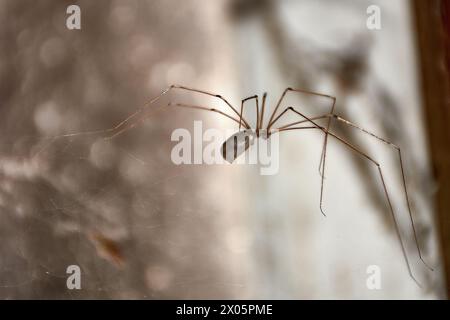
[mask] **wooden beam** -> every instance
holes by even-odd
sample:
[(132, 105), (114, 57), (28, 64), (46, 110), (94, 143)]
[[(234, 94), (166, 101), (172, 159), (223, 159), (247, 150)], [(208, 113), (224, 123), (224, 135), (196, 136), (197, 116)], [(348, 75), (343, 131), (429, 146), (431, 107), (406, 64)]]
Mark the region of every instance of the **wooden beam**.
[(417, 42), (420, 59), (421, 84), (423, 103), (434, 175), (438, 186), (438, 190), (435, 196), (435, 200), (437, 212), (437, 217), (446, 282), (446, 288), (447, 296), (450, 297), (450, 106), (449, 85), (450, 65), (448, 60), (450, 48), (446, 30), (450, 30), (450, 25), (446, 25), (450, 16), (450, 6), (446, 1), (432, 0), (427, 1), (421, 0), (413, 0), (413, 13), (417, 30)]

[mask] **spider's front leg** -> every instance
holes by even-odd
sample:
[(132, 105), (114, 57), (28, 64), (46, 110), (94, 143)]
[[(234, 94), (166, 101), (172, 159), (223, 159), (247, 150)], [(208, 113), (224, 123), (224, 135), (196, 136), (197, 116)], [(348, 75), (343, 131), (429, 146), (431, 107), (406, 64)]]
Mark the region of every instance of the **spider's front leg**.
[[(303, 129), (305, 127), (291, 127), (295, 125), (300, 124), (314, 120), (321, 120), (319, 119), (330, 118), (331, 115), (327, 114), (308, 119), (304, 118), (303, 120), (294, 122), (278, 128), (276, 129), (280, 131), (299, 129)], [(321, 183), (320, 198), (319, 207), (321, 212), (325, 217), (326, 215), (323, 209), (323, 205), (324, 183), (324, 176), (322, 173), (321, 178)], [(293, 107), (288, 107), (282, 111), (272, 122), (273, 125), (276, 122), (281, 118), (289, 111), (293, 111)], [(326, 156), (326, 150), (328, 135), (329, 130), (324, 130), (324, 148), (322, 152), (322, 156)], [(331, 120), (329, 119), (328, 123), (329, 126)], [(321, 164), (324, 165), (325, 161), (321, 162)], [(270, 132), (270, 127), (268, 127), (268, 132)]]
[(251, 99), (255, 99), (256, 113), (256, 118), (257, 116), (256, 123), (256, 133), (258, 137), (259, 135), (259, 107), (258, 96), (256, 95), (245, 98), (241, 102), (240, 116), (239, 125), (239, 131), (241, 128), (242, 121), (243, 115), (243, 110), (245, 102), (251, 100)]
[[(312, 91), (300, 89), (286, 88), (279, 99), (273, 112), (272, 113), (267, 126), (267, 132), (270, 132), (270, 129), (282, 115), (286, 113), (287, 107), (275, 118), (276, 113), (287, 93), (292, 92), (299, 94), (321, 97), (331, 100), (331, 105), (330, 110), (328, 114), (333, 114), (335, 109), (336, 101), (336, 97)], [(325, 176), (325, 169), (326, 159), (328, 140), (328, 133), (331, 128), (331, 120), (329, 117), (326, 126), (326, 132), (324, 132), (324, 137), (321, 155), (318, 169), (321, 177), (320, 209), (323, 215), (325, 216), (322, 206), (323, 193), (323, 189)], [(293, 123), (289, 125), (294, 125), (298, 123)]]
[[(274, 110), (271, 115), (267, 128), (267, 131), (269, 131), (271, 127), (279, 118), (274, 119), (277, 111), (280, 106), (283, 99), (284, 99), (288, 92), (292, 92), (300, 94), (321, 97), (328, 99), (331, 99), (332, 103), (330, 109), (329, 114), (333, 114), (335, 109), (336, 101), (336, 97), (329, 95), (312, 91), (301, 89), (295, 89), (290, 87), (285, 89), (280, 98)], [(328, 133), (325, 133), (321, 156), (319, 166), (319, 173), (322, 177), (322, 181), (324, 179), (325, 163), (326, 157), (326, 153), (328, 137)], [(329, 119), (326, 125), (326, 131), (330, 131), (331, 119)], [(285, 109), (282, 113), (286, 110)]]
[(103, 131), (108, 135), (105, 139), (111, 139), (141, 124), (154, 113), (162, 109), (165, 105), (160, 106), (154, 109), (150, 109), (150, 107), (168, 93), (175, 89), (207, 95), (219, 99), (223, 102), (235, 113), (240, 117), (240, 121), (224, 112), (213, 108), (202, 107), (179, 104), (176, 106), (182, 106), (191, 108), (207, 110), (219, 113), (239, 123), (243, 123), (246, 128), (249, 128), (248, 122), (240, 114), (225, 98), (220, 95), (206, 91), (178, 85), (172, 85), (163, 91), (157, 96), (149, 101), (142, 107), (115, 126)]

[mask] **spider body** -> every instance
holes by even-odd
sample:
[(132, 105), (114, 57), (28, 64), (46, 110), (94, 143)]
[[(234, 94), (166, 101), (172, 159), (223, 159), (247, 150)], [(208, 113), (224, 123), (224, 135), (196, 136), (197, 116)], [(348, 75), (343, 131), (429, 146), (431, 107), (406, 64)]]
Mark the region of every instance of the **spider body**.
[(259, 131), (252, 129), (245, 129), (239, 131), (231, 136), (222, 144), (221, 149), (221, 155), (227, 162), (232, 163), (242, 154), (246, 151), (259, 139), (267, 139), (271, 136), (264, 130), (259, 130)]
[[(427, 265), (423, 259), (419, 245), (406, 186), (406, 182), (400, 148), (394, 144), (336, 114), (335, 109), (336, 98), (332, 96), (302, 89), (288, 88), (284, 90), (275, 107), (265, 127), (264, 122), (265, 105), (267, 93), (263, 93), (261, 111), (259, 107), (259, 100), (257, 95), (242, 99), (240, 113), (221, 95), (202, 90), (190, 88), (178, 85), (172, 85), (158, 96), (149, 102), (147, 106), (143, 107), (113, 128), (106, 130), (110, 138), (120, 134), (142, 122), (152, 114), (147, 112), (148, 107), (170, 91), (176, 89), (209, 96), (221, 100), (235, 114), (231, 115), (216, 108), (178, 103), (168, 103), (169, 106), (203, 110), (218, 113), (239, 124), (239, 131), (228, 138), (221, 147), (221, 153), (224, 159), (230, 163), (235, 160), (260, 138), (268, 139), (274, 131), (281, 132), (292, 130), (320, 130), (323, 134), (323, 144), (319, 167), (321, 177), (320, 202), (319, 209), (325, 217), (322, 205), (323, 195), (324, 177), (328, 140), (330, 136), (371, 163), (376, 166), (395, 229), (398, 240), (400, 244), (410, 277), (420, 286), (413, 275), (404, 243), (400, 231), (385, 181), (382, 168), (379, 162), (343, 138), (329, 130), (332, 123), (348, 126), (361, 132), (395, 149), (398, 153), (399, 167), (401, 171), (404, 193), (418, 255), (422, 263), (431, 270), (434, 270)], [(310, 118), (292, 106), (286, 107), (280, 114), (276, 114), (284, 98), (289, 93), (316, 96), (330, 99), (330, 112)], [(243, 116), (244, 104), (250, 100), (254, 100), (256, 109), (256, 127), (252, 128)], [(275, 123), (287, 113), (291, 112), (300, 117), (298, 121), (274, 128)], [(316, 120), (326, 120), (326, 126), (319, 125)]]

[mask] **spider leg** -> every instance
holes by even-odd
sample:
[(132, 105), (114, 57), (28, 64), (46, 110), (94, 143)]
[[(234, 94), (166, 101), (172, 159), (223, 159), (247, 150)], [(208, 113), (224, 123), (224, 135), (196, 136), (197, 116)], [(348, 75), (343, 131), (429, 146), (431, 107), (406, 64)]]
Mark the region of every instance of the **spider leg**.
[[(292, 130), (291, 126), (298, 124), (304, 123), (307, 122), (311, 122), (311, 120), (317, 120), (326, 118), (330, 118), (330, 114), (325, 114), (327, 115), (323, 115), (312, 118), (308, 118), (308, 120), (303, 120), (294, 122), (283, 126), (277, 129), (278, 130), (282, 131), (287, 129)], [(321, 174), (321, 180), (320, 199), (320, 203), (319, 207), (322, 214), (326, 217), (326, 215), (323, 209), (323, 205), (324, 185), (324, 176), (325, 175)], [(322, 151), (321, 162), (320, 164), (324, 166), (324, 161), (322, 161), (322, 157), (326, 155), (327, 138), (328, 134), (328, 128), (327, 131), (324, 135), (325, 135), (324, 143)], [(291, 107), (284, 109), (275, 119), (274, 119), (272, 123), (274, 123), (286, 113), (290, 110)], [(329, 120), (328, 123), (330, 122)]]
[[(285, 89), (280, 98), (275, 108), (270, 117), (267, 129), (269, 131), (271, 126), (277, 121), (273, 119), (282, 101), (288, 92), (294, 92), (308, 95), (324, 97), (332, 100), (332, 105), (329, 112), (331, 114), (335, 113), (334, 112), (336, 101), (336, 97), (312, 91), (301, 89), (295, 89), (290, 87)], [(324, 162), (326, 157), (326, 149), (328, 136), (329, 135), (325, 134), (321, 158), (319, 165), (319, 172), (323, 177), (324, 175), (325, 166)], [(326, 126), (327, 131), (330, 129), (331, 121), (329, 120)]]
[[(322, 152), (319, 165), (319, 174), (321, 175), (322, 179), (322, 184), (323, 186), (323, 181), (325, 177), (325, 170), (326, 154), (327, 150), (328, 134), (325, 134), (322, 150)], [(332, 97), (333, 100), (331, 108), (329, 113), (332, 114), (334, 113), (336, 98)], [(331, 128), (331, 119), (330, 117), (327, 123), (326, 129), (328, 132)]]
[[(270, 131), (270, 127), (280, 118), (273, 119), (282, 101), (288, 92), (294, 92), (309, 95), (323, 97), (332, 100), (332, 104), (330, 108), (329, 114), (333, 114), (334, 112), (336, 101), (336, 97), (312, 91), (300, 89), (286, 88), (282, 94), (275, 108), (270, 117), (267, 129), (268, 133)], [(325, 175), (325, 167), (327, 147), (328, 137), (328, 133), (327, 133), (330, 129), (331, 123), (331, 119), (328, 119), (326, 126), (327, 131), (324, 135), (324, 139), (322, 149), (318, 170), (322, 180), (322, 184), (323, 186)]]
[[(144, 122), (147, 118), (157, 112), (158, 112), (168, 105), (163, 105), (156, 108), (149, 109), (151, 105), (158, 101), (170, 91), (175, 88), (183, 89), (206, 94), (218, 97), (219, 96), (194, 89), (188, 89), (184, 87), (173, 85), (162, 91), (160, 94), (149, 101), (126, 118), (111, 128), (107, 129), (81, 132), (65, 134), (52, 137), (48, 137), (53, 140), (58, 138), (71, 137), (86, 135), (104, 134), (106, 140), (114, 138), (128, 130), (129, 130)], [(212, 108), (200, 107), (196, 106), (195, 109), (201, 109), (218, 113), (223, 115), (231, 119), (239, 124), (241, 121), (219, 110)], [(241, 119), (246, 128), (249, 129), (250, 127), (245, 119)], [(227, 104), (240, 116), (238, 112), (228, 103)], [(193, 106), (184, 105), (184, 107), (191, 108), (193, 108)], [(180, 103), (177, 107), (183, 107)], [(222, 100), (227, 101), (226, 100), (220, 97)]]
[(406, 180), (404, 170), (401, 151), (400, 147), (389, 141), (380, 137), (373, 133), (368, 131), (352, 122), (345, 119), (337, 115), (332, 114), (332, 119), (336, 119), (342, 123), (358, 130), (373, 137), (397, 150), (399, 163), (401, 171), (402, 177), (402, 182), (406, 201), (411, 224), (416, 245), (419, 257), (423, 264), (429, 269), (433, 272), (433, 268), (428, 265), (423, 259), (419, 244), (416, 230), (413, 217), (409, 198), (406, 184)]
[(255, 96), (248, 97), (242, 100), (241, 103), (240, 117), (239, 124), (239, 129), (240, 131), (242, 119), (244, 103), (249, 100), (254, 99), (255, 99), (256, 105), (256, 113), (257, 117), (256, 122), (256, 131), (258, 135), (259, 133), (259, 106), (258, 97), (257, 95), (253, 95)]
[[(390, 197), (387, 188), (381, 166), (378, 162), (368, 155), (360, 150), (356, 147), (348, 142), (344, 139), (338, 136), (331, 132), (327, 131), (324, 127), (320, 126), (313, 120), (309, 118), (293, 108), (289, 107), (288, 109), (294, 112), (312, 124), (318, 129), (330, 135), (354, 151), (367, 159), (377, 167), (381, 180), (386, 198), (394, 224), (398, 240), (399, 240), (404, 258), (407, 265), (408, 272), (411, 278), (416, 282), (419, 287), (421, 287), (420, 283), (416, 279), (413, 274), (406, 251), (401, 235), (396, 216), (395, 215)], [(294, 128), (287, 128), (279, 131), (291, 130)], [(368, 134), (378, 137), (367, 131)], [(354, 127), (359, 128), (355, 124)], [(348, 120), (342, 119), (346, 121)]]
[(119, 123), (115, 126), (109, 129), (105, 130), (105, 133), (113, 132), (104, 139), (111, 139), (117, 136), (130, 129), (131, 129), (145, 121), (148, 117), (157, 112), (161, 110), (165, 106), (160, 106), (156, 109), (148, 110), (150, 106), (172, 90), (172, 86), (163, 91), (157, 96), (146, 103), (132, 114)]
[[(240, 116), (239, 112), (222, 96), (221, 95), (202, 90), (187, 87), (179, 85), (171, 85), (170, 88), (171, 90), (172, 88), (179, 89), (194, 92), (218, 98), (224, 102), (229, 108), (231, 108), (236, 115)], [(247, 127), (250, 127), (247, 121), (243, 118), (242, 119), (242, 120)]]
[(274, 118), (278, 109), (281, 104), (282, 101), (288, 92), (295, 92), (303, 94), (319, 96), (331, 99), (333, 100), (333, 106), (334, 108), (336, 98), (332, 96), (324, 94), (306, 90), (300, 89), (294, 89), (289, 87), (285, 89), (277, 103), (277, 104), (270, 117), (268, 125), (268, 130), (275, 122)]
[[(223, 112), (217, 109), (213, 108), (206, 107), (194, 105), (190, 105), (178, 103), (175, 104), (169, 103), (168, 106), (180, 107), (185, 108), (197, 109), (202, 110), (214, 112), (222, 115), (234, 121), (239, 124), (241, 124), (241, 118), (238, 119)], [(250, 129), (250, 127), (244, 124), (246, 128), (246, 129)]]
[[(342, 123), (359, 130), (364, 133), (369, 135), (390, 146), (396, 149), (398, 153), (398, 158), (402, 176), (402, 182), (409, 215), (414, 237), (417, 251), (420, 259), (425, 266), (433, 272), (433, 268), (428, 265), (423, 258), (420, 248), (417, 234), (413, 217), (406, 184), (406, 180), (405, 176), (404, 169), (400, 147), (387, 140), (380, 137), (375, 134), (364, 129), (354, 123), (334, 114), (328, 114), (321, 116), (315, 117), (309, 119), (312, 120), (321, 119), (327, 117), (334, 119)], [(294, 122), (278, 128), (278, 130), (283, 130), (285, 129), (290, 130), (295, 129), (300, 127), (291, 128), (294, 125), (309, 122), (309, 120), (302, 120), (300, 121)], [(321, 191), (323, 187), (321, 184)]]
[(130, 129), (143, 122), (147, 118), (154, 113), (161, 110), (165, 106), (160, 106), (154, 109), (149, 110), (149, 107), (154, 103), (160, 99), (169, 92), (173, 88), (169, 87), (161, 92), (160, 94), (149, 101), (139, 108), (133, 113), (116, 125), (110, 128), (106, 129), (80, 132), (64, 134), (46, 138), (54, 139), (68, 137), (73, 137), (87, 135), (106, 134), (110, 134), (104, 138), (106, 139), (110, 139)]
[[(291, 123), (287, 124), (278, 128), (277, 129), (277, 130), (286, 129), (291, 127), (295, 125), (305, 123), (310, 121), (308, 120), (300, 120), (302, 121), (298, 121)], [(330, 114), (325, 114), (327, 115), (322, 115), (314, 117), (308, 118), (311, 120), (317, 120), (332, 117), (332, 115)], [(297, 127), (295, 128), (299, 128), (301, 127)]]
[[(297, 121), (283, 126), (278, 128), (277, 130), (283, 131), (296, 129), (305, 128), (303, 127), (291, 127), (298, 124), (306, 123), (304, 122), (309, 122), (309, 120), (300, 120), (302, 121)], [(321, 212), (325, 217), (326, 215), (323, 209), (322, 202), (323, 204), (324, 186), (324, 176), (325, 175), (321, 174), (321, 180), (320, 199), (320, 208)], [(319, 166), (319, 173), (321, 173), (320, 169), (323, 163), (324, 166), (323, 158), (326, 153), (327, 139), (327, 134), (325, 134), (324, 144), (322, 150), (321, 158)], [(310, 118), (310, 120), (318, 120), (326, 118), (328, 118), (332, 115), (328, 114), (325, 114), (327, 115), (323, 115)], [(279, 117), (283, 116), (281, 115), (289, 110), (287, 109), (281, 113)]]
[[(149, 106), (158, 100), (167, 93), (171, 90), (176, 89), (184, 90), (198, 93), (218, 98), (224, 102), (239, 116), (241, 116), (234, 107), (224, 98), (220, 95), (201, 90), (190, 88), (184, 86), (176, 85), (171, 85), (168, 89), (164, 90), (160, 95), (153, 99), (149, 102), (143, 107), (139, 109), (133, 114), (117, 125), (113, 128), (108, 130), (113, 132), (117, 131), (109, 136), (108, 138), (113, 138), (127, 130), (132, 128), (144, 121), (149, 115), (143, 114)], [(249, 127), (248, 122), (242, 117), (242, 121), (248, 129)], [(153, 110), (156, 112), (162, 107)], [(132, 120), (137, 117), (139, 118), (135, 121)]]
[(267, 92), (265, 92), (264, 91), (262, 100), (261, 115), (259, 124), (259, 128), (262, 129), (263, 127), (263, 122), (265, 110), (266, 99), (267, 97)]
[[(432, 267), (428, 264), (426, 262), (423, 258), (419, 243), (414, 221), (407, 188), (403, 162), (402, 155), (400, 147), (389, 141), (380, 137), (373, 133), (359, 126), (354, 123), (339, 116), (334, 114), (327, 114), (327, 115), (310, 118), (310, 120), (314, 120), (329, 117), (353, 128), (357, 129), (366, 134), (371, 136), (384, 143), (392, 147), (397, 151), (399, 164), (402, 177), (402, 181), (406, 203), (407, 205), (410, 221), (416, 246), (417, 251), (420, 259), (425, 266), (432, 271), (434, 271)], [(299, 127), (291, 128), (294, 125), (309, 122), (308, 120), (302, 120), (284, 126), (277, 129), (282, 130), (286, 129), (291, 130)]]

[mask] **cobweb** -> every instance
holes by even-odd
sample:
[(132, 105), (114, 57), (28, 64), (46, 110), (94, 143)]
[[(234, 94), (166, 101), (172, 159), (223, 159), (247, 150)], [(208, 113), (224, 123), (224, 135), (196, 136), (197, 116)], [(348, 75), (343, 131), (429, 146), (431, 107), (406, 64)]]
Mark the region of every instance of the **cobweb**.
[[(220, 205), (208, 198), (209, 192), (204, 181), (215, 169), (182, 169), (170, 163), (171, 130), (197, 117), (184, 117), (163, 114), (128, 133), (107, 141), (102, 133), (86, 134), (82, 132), (110, 128), (131, 113), (149, 97), (156, 94), (173, 79), (193, 78), (197, 70), (205, 68), (204, 62), (195, 60), (198, 42), (208, 35), (191, 17), (199, 12), (192, 6), (171, 2), (163, 5), (133, 1), (125, 4), (111, 1), (79, 2), (83, 16), (83, 29), (77, 33), (65, 29), (65, 10), (69, 2), (42, 1), (31, 10), (25, 1), (7, 1), (1, 3), (1, 17), (7, 27), (2, 29), (2, 61), (9, 61), (1, 68), (2, 132), (0, 156), (0, 202), (1, 222), (0, 297), (5, 298), (103, 298), (226, 297), (232, 288), (241, 284), (225, 276), (226, 265), (220, 261), (221, 242), (213, 230), (220, 221)], [(81, 290), (69, 290), (66, 283), (70, 264), (81, 268)], [(195, 32), (186, 35), (182, 29), (187, 22)], [(180, 23), (174, 25), (160, 22), (172, 20), (176, 16)], [(169, 58), (166, 52), (179, 52)]]

